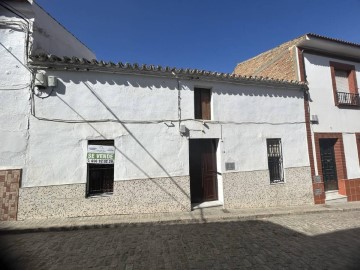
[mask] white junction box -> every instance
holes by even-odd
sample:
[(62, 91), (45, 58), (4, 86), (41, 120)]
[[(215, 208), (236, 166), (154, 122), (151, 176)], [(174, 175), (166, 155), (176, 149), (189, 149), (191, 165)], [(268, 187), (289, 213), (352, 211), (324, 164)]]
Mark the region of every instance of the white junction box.
[(57, 78), (54, 76), (48, 76), (48, 86), (51, 87), (56, 87), (57, 85)]

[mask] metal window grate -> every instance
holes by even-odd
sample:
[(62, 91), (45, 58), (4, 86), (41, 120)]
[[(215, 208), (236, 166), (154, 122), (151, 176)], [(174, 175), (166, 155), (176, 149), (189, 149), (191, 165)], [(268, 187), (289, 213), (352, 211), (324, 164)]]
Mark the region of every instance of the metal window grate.
[(337, 92), (337, 98), (338, 104), (342, 105), (359, 106), (360, 106), (360, 99), (359, 94), (350, 93), (342, 92)]
[(267, 139), (267, 147), (268, 161), (268, 165), (270, 176), (270, 182), (273, 183), (284, 182), (283, 175), (282, 153), (281, 143), (281, 139)]
[[(114, 164), (97, 164), (87, 163), (87, 196), (99, 195), (100, 194), (113, 192), (114, 180)], [(89, 140), (87, 145), (101, 145), (114, 146), (114, 140)]]
[(96, 164), (88, 164), (88, 195), (93, 195), (111, 192), (113, 192), (114, 172), (114, 168), (113, 164), (100, 164), (102, 165)]

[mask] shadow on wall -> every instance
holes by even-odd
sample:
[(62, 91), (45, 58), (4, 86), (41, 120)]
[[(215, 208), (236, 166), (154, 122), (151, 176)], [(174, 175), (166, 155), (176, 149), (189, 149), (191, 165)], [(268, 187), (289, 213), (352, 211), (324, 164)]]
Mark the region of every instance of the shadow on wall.
[[(156, 78), (149, 76), (108, 74), (93, 72), (59, 72), (59, 77), (65, 84), (70, 83), (78, 85), (84, 82), (88, 82), (94, 85), (100, 84), (104, 85), (106, 84), (111, 85), (150, 89), (150, 90), (163, 89), (177, 90), (177, 83), (176, 78)], [(304, 99), (304, 94), (302, 90), (292, 90), (288, 90), (287, 86), (268, 86), (239, 84), (223, 83), (215, 81), (207, 81), (206, 84), (211, 85), (214, 92), (218, 94), (230, 95), (253, 96), (275, 97), (294, 98)], [(201, 81), (197, 80), (192, 80), (189, 76), (189, 79), (179, 79), (180, 83), (180, 88), (183, 89), (185, 84), (190, 90)]]
[(143, 76), (127, 74), (122, 75), (102, 73), (96, 72), (81, 72), (75, 71), (73, 72), (59, 72), (59, 77), (66, 83), (81, 84), (84, 82), (88, 82), (93, 85), (100, 84), (104, 85), (106, 84), (110, 85), (125, 86), (137, 88), (147, 88), (152, 90), (155, 89), (166, 88), (172, 90), (177, 90), (177, 84), (175, 75), (173, 79), (165, 78), (155, 78), (150, 76), (142, 75)]
[[(170, 174), (164, 167), (145, 147), (140, 141), (131, 131), (126, 125), (122, 123), (118, 117), (109, 107), (92, 89), (92, 88), (85, 84), (89, 90), (99, 101), (113, 116), (122, 127), (144, 151), (154, 162), (166, 175), (181, 192), (181, 193), (187, 197), (190, 203), (190, 194), (183, 189), (174, 179)], [(175, 196), (174, 196), (158, 183), (154, 180), (152, 178), (149, 173), (143, 170), (139, 164), (128, 156), (118, 148), (115, 146), (116, 151), (124, 157), (141, 172), (160, 189), (185, 209), (189, 209), (189, 205), (183, 205), (183, 202), (178, 201)], [(106, 139), (114, 139), (112, 138), (106, 138), (93, 124), (89, 122), (71, 106), (63, 99), (59, 96), (57, 96), (64, 104), (68, 107), (77, 115), (98, 134), (101, 138)], [(56, 93), (51, 94), (56, 95)]]
[(129, 265), (136, 269), (259, 269), (359, 269), (360, 261), (359, 253), (360, 249), (360, 229), (352, 229), (314, 236), (308, 236), (298, 232), (270, 222), (256, 220), (252, 221), (222, 222), (218, 223), (169, 225), (140, 224), (134, 225), (123, 225), (117, 228), (110, 228), (74, 231), (0, 235), (0, 256), (2, 269), (48, 269), (52, 268), (60, 269), (86, 268), (99, 266), (106, 267), (108, 262), (118, 269), (124, 269)]

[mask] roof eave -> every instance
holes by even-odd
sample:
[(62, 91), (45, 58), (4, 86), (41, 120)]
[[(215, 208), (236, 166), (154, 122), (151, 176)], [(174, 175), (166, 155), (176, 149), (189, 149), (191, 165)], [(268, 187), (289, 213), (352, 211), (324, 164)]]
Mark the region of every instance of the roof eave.
[(244, 76), (227, 73), (223, 73), (194, 69), (188, 69), (165, 67), (150, 65), (144, 65), (124, 63), (120, 62), (116, 64), (111, 62), (106, 62), (102, 61), (73, 58), (66, 57), (60, 58), (56, 56), (48, 55), (40, 55), (38, 56), (31, 56), (31, 60), (29, 64), (32, 68), (39, 69), (52, 69), (70, 71), (85, 71), (102, 72), (116, 74), (124, 74), (141, 75), (161, 77), (177, 78), (185, 80), (191, 80), (214, 81), (239, 84), (251, 84), (264, 85), (276, 87), (282, 87), (306, 90), (308, 89), (305, 82), (281, 80), (261, 77), (251, 76)]
[(297, 43), (297, 47), (314, 51), (331, 54), (339, 56), (348, 57), (358, 60), (360, 60), (360, 44), (357, 44), (340, 40), (330, 38), (318, 35), (312, 34), (307, 34), (305, 39), (301, 40)]

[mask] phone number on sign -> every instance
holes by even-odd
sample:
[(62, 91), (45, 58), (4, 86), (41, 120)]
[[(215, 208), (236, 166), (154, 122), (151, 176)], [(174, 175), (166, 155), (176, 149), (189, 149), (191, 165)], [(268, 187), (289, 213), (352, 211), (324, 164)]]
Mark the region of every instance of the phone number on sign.
[(99, 164), (114, 164), (114, 161), (112, 160), (106, 160), (92, 159), (88, 159), (88, 163)]

